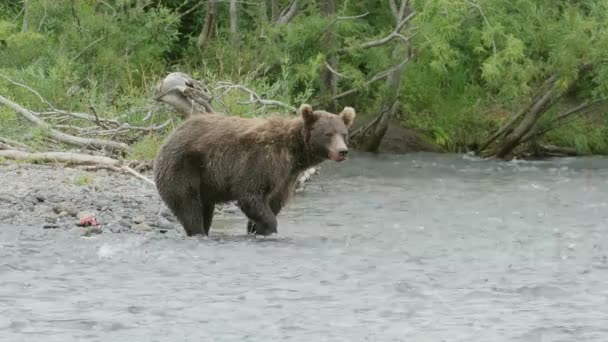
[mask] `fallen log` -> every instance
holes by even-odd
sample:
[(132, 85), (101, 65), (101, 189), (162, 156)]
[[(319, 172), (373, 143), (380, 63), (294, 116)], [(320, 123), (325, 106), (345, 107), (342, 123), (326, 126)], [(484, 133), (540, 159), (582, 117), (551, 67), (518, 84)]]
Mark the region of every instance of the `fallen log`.
[(27, 152), (15, 150), (0, 150), (0, 157), (13, 160), (28, 161), (33, 161), (47, 163), (64, 163), (68, 165), (87, 166), (89, 171), (102, 168), (118, 172), (125, 172), (134, 176), (150, 184), (155, 185), (153, 181), (140, 174), (127, 165), (122, 161), (108, 157), (66, 152)]

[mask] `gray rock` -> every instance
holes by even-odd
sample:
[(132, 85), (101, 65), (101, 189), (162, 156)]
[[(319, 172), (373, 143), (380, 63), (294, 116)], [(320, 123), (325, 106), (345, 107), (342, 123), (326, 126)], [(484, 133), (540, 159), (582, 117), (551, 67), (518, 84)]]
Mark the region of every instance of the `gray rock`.
[(4, 202), (14, 204), (16, 203), (15, 199), (7, 195), (0, 195), (0, 202)]
[(42, 202), (41, 203), (46, 201), (46, 196), (45, 196), (41, 194), (37, 194), (35, 197), (38, 202)]
[(87, 227), (81, 231), (81, 236), (88, 236), (97, 235), (102, 233), (102, 227), (92, 226), (91, 227)]
[(124, 227), (128, 228), (131, 227), (131, 222), (125, 219), (123, 219), (119, 221), (119, 224)]
[(145, 223), (141, 222), (143, 223), (136, 224), (132, 226), (131, 227), (132, 230), (139, 231), (149, 231), (153, 230), (153, 228)]
[(78, 213), (78, 211), (74, 206), (67, 202), (62, 202), (53, 206), (53, 211), (57, 214), (64, 212), (71, 216), (76, 217)]
[(9, 210), (7, 211), (0, 211), (0, 221), (9, 220), (18, 215), (18, 213), (17, 211)]
[(53, 207), (53, 211), (57, 214), (59, 214), (63, 212), (66, 212), (67, 214), (67, 208), (63, 202), (61, 203), (55, 204)]
[(45, 216), (45, 220), (48, 224), (49, 223), (55, 224), (57, 222), (58, 218), (57, 216), (53, 214), (50, 214)]
[(125, 230), (123, 226), (115, 224), (111, 224), (107, 226), (112, 233), (120, 233), (124, 231)]
[(58, 218), (63, 218), (68, 216), (68, 213), (65, 211), (60, 211), (62, 212), (58, 213)]
[(161, 230), (169, 230), (174, 229), (174, 226), (172, 222), (161, 216), (159, 216), (156, 223), (157, 227)]
[(163, 206), (163, 208), (159, 211), (159, 215), (168, 219), (168, 220), (173, 222), (175, 219), (174, 215), (172, 213), (168, 208)]
[(139, 224), (144, 222), (145, 220), (145, 216), (141, 215), (140, 215), (133, 217), (133, 221), (135, 224)]

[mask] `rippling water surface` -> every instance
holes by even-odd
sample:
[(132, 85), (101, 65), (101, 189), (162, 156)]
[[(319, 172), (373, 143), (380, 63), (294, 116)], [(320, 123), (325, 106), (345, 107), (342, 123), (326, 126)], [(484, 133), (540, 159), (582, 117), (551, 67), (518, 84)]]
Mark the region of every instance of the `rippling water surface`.
[(243, 217), (216, 219), (210, 239), (185, 238), (178, 234), (105, 234), (85, 239), (72, 231), (49, 231), (34, 227), (0, 226), (0, 340), (5, 341), (342, 341), (608, 341), (608, 160), (596, 157), (542, 162), (491, 162), (453, 155), (368, 156), (359, 154), (343, 164), (325, 164), (322, 171), (279, 217), (279, 236), (264, 239), (244, 237), (245, 223)]

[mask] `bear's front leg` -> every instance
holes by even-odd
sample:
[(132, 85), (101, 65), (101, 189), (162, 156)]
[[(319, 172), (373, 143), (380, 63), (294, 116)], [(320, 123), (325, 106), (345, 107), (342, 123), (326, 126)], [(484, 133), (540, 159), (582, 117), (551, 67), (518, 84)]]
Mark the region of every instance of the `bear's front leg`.
[[(280, 196), (274, 196), (270, 198), (269, 205), (276, 218), (280, 212), (282, 207), (281, 202), (282, 200)], [(247, 223), (247, 234), (256, 234), (257, 228), (255, 222), (250, 219), (249, 219)]]
[(249, 219), (248, 226), (248, 233), (254, 233), (257, 235), (269, 235), (277, 232), (277, 220), (269, 205), (262, 199), (248, 199), (239, 201), (239, 207), (248, 218)]

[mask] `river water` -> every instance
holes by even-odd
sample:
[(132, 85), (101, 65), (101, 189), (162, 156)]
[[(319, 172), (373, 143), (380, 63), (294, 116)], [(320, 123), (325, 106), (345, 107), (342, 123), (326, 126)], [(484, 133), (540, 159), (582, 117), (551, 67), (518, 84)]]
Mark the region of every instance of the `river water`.
[(179, 234), (103, 234), (85, 239), (71, 231), (5, 225), (0, 228), (0, 341), (8, 341), (352, 341), (578, 341), (608, 341), (608, 159), (594, 157), (536, 162), (492, 162), (459, 155), (414, 154), (405, 156), (357, 154), (343, 164), (324, 164), (321, 174), (279, 216), (279, 235), (268, 238), (244, 237), (245, 221), (240, 215), (216, 219), (209, 239), (187, 238)]

